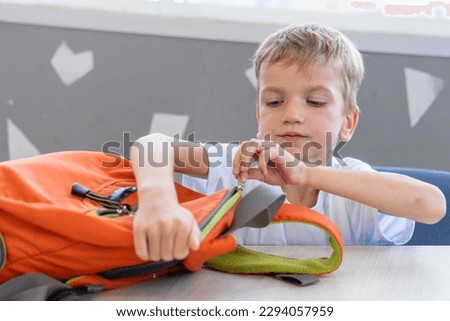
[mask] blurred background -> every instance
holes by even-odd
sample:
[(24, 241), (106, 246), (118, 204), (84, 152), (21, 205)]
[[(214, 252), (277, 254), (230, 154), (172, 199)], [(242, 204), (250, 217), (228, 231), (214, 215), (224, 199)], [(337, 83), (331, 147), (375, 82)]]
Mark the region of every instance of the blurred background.
[(0, 161), (63, 150), (103, 150), (111, 142), (118, 142), (112, 151), (127, 155), (131, 142), (141, 136), (156, 131), (195, 141), (241, 141), (255, 136), (257, 128), (255, 117), (255, 81), (251, 64), (251, 58), (259, 42), (275, 30), (288, 24), (315, 22), (335, 27), (345, 33), (364, 55), (367, 73), (358, 97), (361, 114), (359, 126), (353, 139), (339, 152), (343, 156), (353, 156), (374, 165), (412, 167), (450, 170), (450, 4), (446, 1), (253, 1), (99, 0), (95, 1), (41, 0), (0, 0)]

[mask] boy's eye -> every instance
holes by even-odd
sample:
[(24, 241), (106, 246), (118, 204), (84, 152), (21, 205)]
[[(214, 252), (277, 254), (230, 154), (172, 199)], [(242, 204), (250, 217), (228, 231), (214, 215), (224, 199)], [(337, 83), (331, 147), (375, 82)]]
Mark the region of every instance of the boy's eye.
[(307, 103), (312, 106), (315, 107), (322, 107), (326, 105), (327, 103), (325, 101), (313, 100), (307, 100)]
[(269, 100), (271, 101), (267, 101), (266, 104), (269, 107), (276, 107), (281, 105), (285, 101), (281, 100)]

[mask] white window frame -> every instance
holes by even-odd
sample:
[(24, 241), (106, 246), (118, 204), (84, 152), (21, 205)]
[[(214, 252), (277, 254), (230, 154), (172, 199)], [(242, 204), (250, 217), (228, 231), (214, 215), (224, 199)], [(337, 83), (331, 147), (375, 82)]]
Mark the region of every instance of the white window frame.
[[(70, 28), (189, 38), (237, 42), (256, 43), (278, 28), (291, 23), (300, 22), (314, 22), (326, 24), (341, 30), (349, 36), (361, 51), (445, 57), (450, 57), (450, 3), (446, 12), (443, 7), (448, 1), (348, 1), (336, 1), (314, 0), (314, 5), (302, 10), (290, 8), (275, 8), (269, 4), (273, 1), (245, 1), (241, 7), (212, 4), (194, 4), (187, 0), (11, 0), (0, 0), (0, 22), (5, 22)], [(436, 5), (432, 16), (421, 13), (406, 16), (396, 15), (388, 15), (382, 10), (387, 5), (406, 5)], [(348, 7), (357, 3), (369, 6), (369, 10)], [(259, 5), (250, 6), (251, 2)], [(370, 5), (376, 8), (371, 10)], [(304, 4), (308, 2), (299, 0)]]

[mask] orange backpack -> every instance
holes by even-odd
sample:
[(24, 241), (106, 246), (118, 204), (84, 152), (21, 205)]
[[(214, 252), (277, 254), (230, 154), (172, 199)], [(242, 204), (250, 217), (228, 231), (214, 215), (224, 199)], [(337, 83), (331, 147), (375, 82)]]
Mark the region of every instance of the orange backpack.
[[(201, 228), (202, 234), (201, 248), (197, 251), (191, 251), (185, 260), (170, 262), (144, 262), (136, 256), (133, 245), (132, 225), (133, 213), (138, 203), (134, 177), (130, 162), (126, 159), (105, 153), (73, 151), (46, 154), (30, 158), (0, 163), (0, 285), (23, 275), (38, 272), (65, 283), (66, 287), (72, 289), (83, 288), (85, 292), (121, 287), (157, 277), (182, 269), (194, 271), (204, 267), (231, 273), (256, 273), (260, 274), (277, 273), (320, 274), (332, 272), (340, 265), (343, 255), (342, 237), (337, 227), (326, 217), (308, 208), (283, 203), (284, 198), (275, 197), (269, 203), (260, 205), (255, 198), (267, 200), (271, 197), (258, 197), (258, 193), (265, 192), (256, 190), (243, 197), (240, 188), (226, 189), (206, 196), (175, 183), (180, 204), (193, 213)], [(242, 226), (260, 227), (272, 223), (287, 221), (312, 224), (322, 229), (328, 234), (333, 253), (327, 258), (299, 260), (262, 254), (237, 245), (231, 231)], [(246, 218), (246, 208), (245, 203), (262, 206), (255, 217)]]

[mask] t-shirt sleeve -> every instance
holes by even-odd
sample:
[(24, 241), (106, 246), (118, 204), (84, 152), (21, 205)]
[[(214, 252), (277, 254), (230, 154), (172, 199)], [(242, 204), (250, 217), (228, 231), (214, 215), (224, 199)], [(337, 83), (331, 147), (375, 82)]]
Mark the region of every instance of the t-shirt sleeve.
[(413, 234), (415, 226), (415, 221), (405, 218), (397, 217), (380, 212), (379, 211), (378, 217), (380, 233), (383, 237), (379, 242), (381, 243), (386, 242), (387, 244), (402, 245), (408, 242), (411, 238)]

